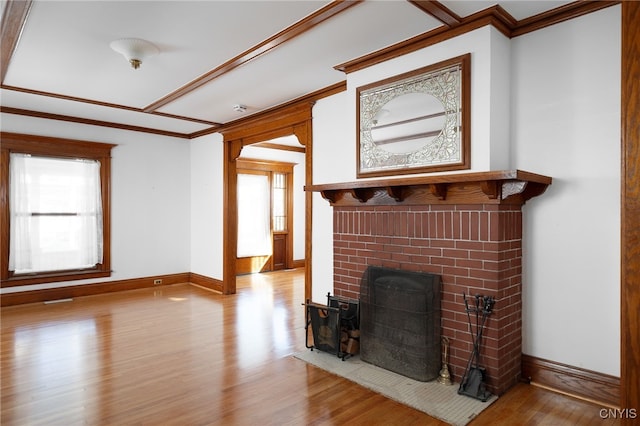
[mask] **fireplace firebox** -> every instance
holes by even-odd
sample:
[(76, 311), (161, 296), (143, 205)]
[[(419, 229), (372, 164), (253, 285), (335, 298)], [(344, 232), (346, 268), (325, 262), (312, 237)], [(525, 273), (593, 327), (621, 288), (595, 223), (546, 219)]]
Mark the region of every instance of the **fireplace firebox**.
[(369, 266), (365, 272), (360, 289), (360, 344), (361, 360), (419, 381), (429, 381), (438, 377), (441, 365), (440, 276), (428, 273), (400, 270), (383, 267)]

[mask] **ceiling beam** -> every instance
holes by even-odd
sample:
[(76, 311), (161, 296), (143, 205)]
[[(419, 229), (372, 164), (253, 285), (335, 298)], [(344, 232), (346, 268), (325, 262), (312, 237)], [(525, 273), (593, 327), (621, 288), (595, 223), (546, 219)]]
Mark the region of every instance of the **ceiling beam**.
[(359, 4), (359, 2), (339, 0), (334, 1), (298, 22), (266, 40), (194, 80), (144, 108), (144, 112), (149, 112), (154, 111), (166, 105), (223, 75), (235, 69), (306, 32), (317, 25), (327, 20), (353, 6)]
[(418, 0), (408, 0), (410, 3), (437, 19), (448, 27), (453, 27), (460, 24), (463, 19), (438, 1)]
[(104, 121), (100, 120), (88, 119), (72, 116), (35, 111), (3, 106), (0, 105), (0, 113), (19, 115), (68, 122), (119, 129), (146, 133), (155, 134), (184, 139), (188, 139), (191, 137), (187, 134), (176, 132), (160, 130), (158, 129), (124, 124)]
[(219, 123), (191, 117), (183, 116), (160, 112), (145, 112), (143, 109), (124, 105), (116, 104), (89, 99), (36, 90), (23, 88), (14, 86), (0, 85), (0, 88), (8, 91), (12, 91), (30, 94), (45, 97), (58, 99), (110, 108), (135, 112), (173, 119), (197, 123), (216, 127), (222, 125)]
[(0, 82), (4, 82), (5, 77), (8, 70), (10, 60), (16, 48), (24, 26), (32, 3), (31, 0), (20, 1), (14, 0), (9, 0), (5, 5), (1, 23), (0, 46)]

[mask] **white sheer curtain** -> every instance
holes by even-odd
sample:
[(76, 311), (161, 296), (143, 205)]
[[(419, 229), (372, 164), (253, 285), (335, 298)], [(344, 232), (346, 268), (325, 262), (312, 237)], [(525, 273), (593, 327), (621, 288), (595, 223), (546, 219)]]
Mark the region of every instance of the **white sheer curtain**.
[(268, 255), (272, 253), (270, 222), (270, 191), (268, 177), (264, 175), (244, 174), (238, 174), (237, 185), (238, 219), (238, 234), (237, 257), (242, 257)]
[(103, 262), (102, 209), (100, 174), (100, 163), (96, 161), (35, 157), (22, 154), (10, 154), (10, 183), (9, 194), (10, 216), (10, 236), (9, 269), (17, 273), (23, 273), (88, 268)]

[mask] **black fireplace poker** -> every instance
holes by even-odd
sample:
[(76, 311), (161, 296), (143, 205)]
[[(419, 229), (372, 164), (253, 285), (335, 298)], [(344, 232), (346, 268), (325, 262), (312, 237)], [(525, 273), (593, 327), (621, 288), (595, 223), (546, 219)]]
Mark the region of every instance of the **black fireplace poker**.
[[(475, 295), (475, 307), (470, 307), (466, 294), (463, 293), (465, 308), (468, 319), (469, 331), (473, 345), (473, 350), (470, 357), (457, 394), (464, 395), (486, 402), (492, 394), (486, 390), (485, 379), (485, 369), (479, 365), (482, 340), (483, 333), (487, 318), (492, 312), (495, 301), (494, 297), (488, 296)], [(473, 312), (476, 318), (475, 335), (473, 331), (471, 316)]]

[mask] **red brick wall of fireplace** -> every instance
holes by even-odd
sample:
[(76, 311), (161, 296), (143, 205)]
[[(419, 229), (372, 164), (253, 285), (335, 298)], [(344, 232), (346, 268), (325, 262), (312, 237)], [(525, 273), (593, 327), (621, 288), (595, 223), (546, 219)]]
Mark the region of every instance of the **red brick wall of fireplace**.
[[(495, 297), (496, 302), (493, 313), (487, 320), (481, 351), (481, 365), (486, 368), (488, 389), (495, 394), (502, 394), (519, 380), (521, 369), (521, 297), (522, 217), (520, 205), (434, 205), (418, 206), (399, 205), (393, 206), (334, 207), (334, 295), (358, 299), (361, 278), (367, 266), (372, 265), (439, 274), (442, 278), (442, 335), (450, 339), (449, 369), (455, 381), (460, 381), (472, 350), (472, 345), (462, 293), (472, 296), (476, 294)], [(475, 327), (475, 316), (471, 318)]]

